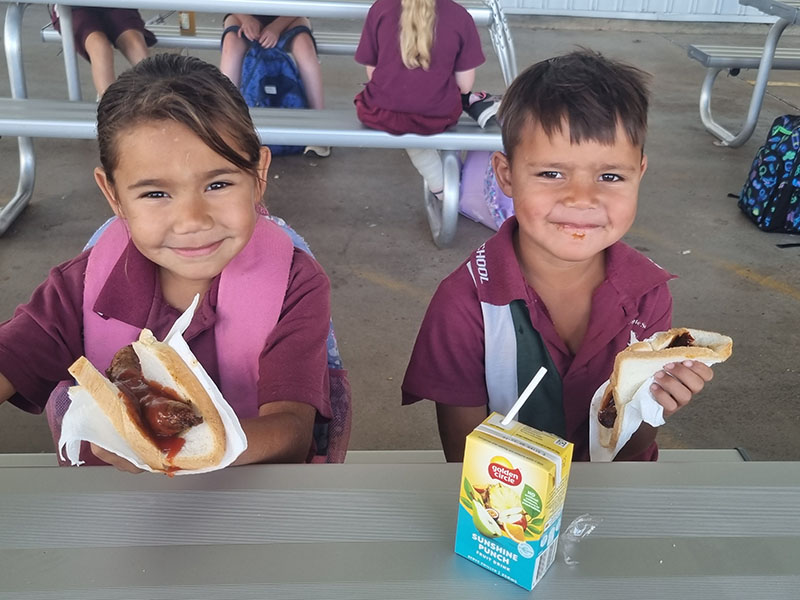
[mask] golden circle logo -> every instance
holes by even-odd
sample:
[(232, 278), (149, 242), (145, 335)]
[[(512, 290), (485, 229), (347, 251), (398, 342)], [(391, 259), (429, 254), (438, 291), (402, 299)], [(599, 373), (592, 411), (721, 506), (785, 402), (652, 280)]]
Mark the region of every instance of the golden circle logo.
[(516, 486), (520, 484), (522, 478), (519, 469), (515, 469), (508, 459), (502, 456), (496, 456), (489, 460), (488, 473), (491, 478), (502, 482), (512, 486)]

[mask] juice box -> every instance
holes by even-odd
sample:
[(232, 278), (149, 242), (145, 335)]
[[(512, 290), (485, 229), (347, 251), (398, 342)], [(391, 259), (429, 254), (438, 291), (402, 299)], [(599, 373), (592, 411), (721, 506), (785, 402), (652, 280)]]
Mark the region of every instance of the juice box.
[(554, 561), (573, 450), (573, 444), (553, 435), (513, 421), (507, 426), (500, 425), (504, 415), (493, 413), (467, 437), (463, 467), (455, 549), (456, 553), (529, 590), (533, 588)]

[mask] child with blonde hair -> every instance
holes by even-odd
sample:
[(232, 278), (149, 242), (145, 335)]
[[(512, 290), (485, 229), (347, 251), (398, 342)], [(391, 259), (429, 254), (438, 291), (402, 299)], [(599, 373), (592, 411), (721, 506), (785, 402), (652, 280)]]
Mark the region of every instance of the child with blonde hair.
[[(464, 108), (470, 106), (470, 92), (475, 80), (475, 69), (485, 61), (477, 28), (467, 10), (452, 0), (377, 0), (369, 9), (354, 60), (366, 66), (368, 82), (355, 99), (358, 118), (368, 127), (399, 135), (410, 133), (428, 135), (439, 133), (456, 124)], [(406, 149), (409, 157), (434, 194), (439, 196), (443, 189), (442, 161), (437, 150), (429, 149)], [(484, 107), (483, 123), (497, 110), (495, 102), (487, 102)], [(472, 103), (482, 102), (482, 96), (472, 95)]]

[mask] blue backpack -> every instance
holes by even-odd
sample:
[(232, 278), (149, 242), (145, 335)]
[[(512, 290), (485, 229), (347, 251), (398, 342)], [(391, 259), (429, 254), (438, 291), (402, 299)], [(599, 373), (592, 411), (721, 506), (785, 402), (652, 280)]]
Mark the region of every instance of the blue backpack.
[(739, 196), (738, 206), (760, 229), (770, 232), (800, 233), (800, 163), (797, 159), (800, 151), (800, 115), (784, 115), (775, 119), (770, 129), (766, 142), (757, 152), (748, 177)]
[[(282, 33), (275, 47), (263, 48), (258, 42), (253, 41), (243, 60), (240, 90), (248, 106), (253, 107), (294, 108), (308, 108), (308, 103), (303, 83), (300, 77), (299, 71), (293, 59), (285, 50), (285, 46), (299, 33), (312, 34), (310, 28), (303, 26), (297, 26)], [(300, 153), (304, 150), (304, 146), (269, 145), (271, 152), (276, 155)]]

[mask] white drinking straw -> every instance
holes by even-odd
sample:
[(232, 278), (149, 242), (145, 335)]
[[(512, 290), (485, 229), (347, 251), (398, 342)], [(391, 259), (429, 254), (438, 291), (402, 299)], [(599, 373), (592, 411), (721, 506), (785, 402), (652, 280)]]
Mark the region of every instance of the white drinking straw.
[(525, 389), (523, 391), (503, 420), (501, 421), (501, 425), (506, 426), (512, 421), (534, 390), (548, 371), (543, 365), (539, 369)]

